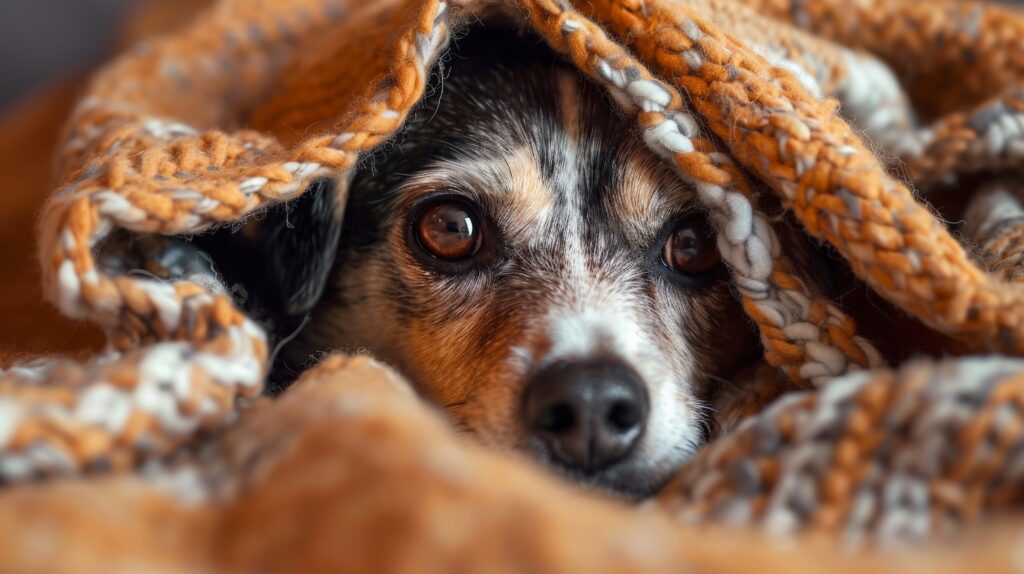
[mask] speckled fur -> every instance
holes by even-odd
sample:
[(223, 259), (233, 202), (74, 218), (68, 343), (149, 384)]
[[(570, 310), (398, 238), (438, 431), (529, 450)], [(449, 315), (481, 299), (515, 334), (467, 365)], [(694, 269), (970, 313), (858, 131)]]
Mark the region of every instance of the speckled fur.
[[(339, 258), (328, 289), (294, 355), (297, 362), (317, 350), (368, 350), (400, 369), (428, 397), (447, 408), (455, 422), (490, 445), (531, 451), (546, 460), (545, 448), (527, 437), (518, 416), (524, 382), (533, 371), (555, 360), (611, 356), (630, 364), (642, 374), (654, 407), (637, 454), (595, 477), (578, 477), (627, 493), (650, 493), (707, 438), (707, 400), (717, 380), (729, 377), (758, 342), (720, 268), (703, 284), (683, 285), (660, 262), (661, 247), (678, 220), (701, 216), (693, 190), (683, 184), (645, 146), (598, 89), (539, 45), (523, 51), (521, 40), (497, 41), (492, 30), (483, 43), (466, 50), (473, 60), (456, 55), (441, 70), (452, 78), (439, 83), (392, 145), (368, 160), (353, 181)], [(496, 262), (457, 277), (438, 274), (420, 264), (405, 243), (409, 206), (426, 197), (451, 193), (480, 205), (499, 246)]]

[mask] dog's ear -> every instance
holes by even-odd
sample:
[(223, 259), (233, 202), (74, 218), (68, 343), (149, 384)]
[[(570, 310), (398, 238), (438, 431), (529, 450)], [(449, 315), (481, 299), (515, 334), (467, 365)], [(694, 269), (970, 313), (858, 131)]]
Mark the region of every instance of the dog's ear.
[[(236, 304), (266, 329), (271, 347), (282, 345), (295, 336), (305, 323), (309, 313), (319, 300), (327, 284), (339, 246), (345, 202), (334, 179), (313, 182), (303, 195), (292, 201), (272, 207), (241, 225), (228, 225), (191, 239), (194, 249), (205, 254), (202, 258), (210, 264), (217, 278), (231, 293)], [(265, 391), (273, 395), (285, 389), (300, 371), (285, 364), (276, 351)]]
[(339, 199), (335, 179), (326, 179), (312, 183), (306, 193), (292, 201), (271, 207), (260, 216), (248, 221), (241, 227), (226, 227), (195, 238), (196, 245), (209, 255), (222, 282), (233, 293), (237, 304), (269, 330), (273, 339), (280, 340), (295, 330), (323, 293), (338, 249), (344, 205)]
[(259, 245), (259, 251), (266, 255), (269, 269), (271, 300), (267, 301), (268, 310), (286, 316), (300, 316), (310, 311), (322, 295), (337, 252), (344, 206), (338, 203), (335, 180), (320, 180), (312, 184), (305, 194), (291, 202), (273, 207), (255, 229), (255, 238)]

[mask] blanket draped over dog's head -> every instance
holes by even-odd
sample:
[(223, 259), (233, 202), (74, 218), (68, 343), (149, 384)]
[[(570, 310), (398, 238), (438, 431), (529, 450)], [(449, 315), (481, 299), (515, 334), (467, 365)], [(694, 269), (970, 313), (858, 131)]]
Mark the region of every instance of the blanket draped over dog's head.
[[(1015, 505), (1024, 492), (1024, 359), (1024, 289), (1018, 283), (1024, 251), (1024, 92), (1024, 14), (979, 3), (899, 0), (385, 0), (220, 0), (180, 31), (130, 50), (96, 75), (70, 120), (58, 158), (59, 183), (39, 227), (45, 293), (65, 314), (99, 323), (109, 334), (109, 351), (89, 361), (52, 360), (12, 366), (0, 379), (0, 510), (3, 554), (29, 561), (25, 540), (41, 536), (75, 545), (68, 565), (104, 565), (114, 552), (104, 540), (132, 533), (135, 563), (192, 568), (275, 568), (290, 564), (399, 570), (430, 560), (430, 570), (485, 569), (490, 560), (514, 560), (522, 570), (620, 571), (698, 566), (739, 568), (714, 532), (679, 531), (663, 514), (692, 521), (765, 526), (777, 533), (834, 532), (848, 541), (931, 538)], [(494, 458), (452, 434), (406, 392), (398, 377), (364, 359), (327, 358), (277, 401), (261, 398), (275, 342), (210, 271), (177, 264), (161, 238), (192, 236), (235, 223), (297, 197), (319, 179), (343, 181), (363, 156), (393, 136), (421, 97), (453, 37), (488, 19), (504, 19), (533, 31), (610, 95), (649, 145), (694, 189), (717, 229), (719, 246), (745, 310), (760, 330), (765, 364), (718, 406), (725, 429), (663, 491), (657, 511), (625, 509), (558, 486), (521, 461)], [(937, 354), (978, 357), (912, 360), (859, 333), (853, 312), (803, 280), (775, 229), (787, 213), (811, 236), (830, 245), (886, 306), (933, 331)], [(780, 557), (745, 546), (765, 566)], [(929, 205), (964, 204), (941, 216)]]

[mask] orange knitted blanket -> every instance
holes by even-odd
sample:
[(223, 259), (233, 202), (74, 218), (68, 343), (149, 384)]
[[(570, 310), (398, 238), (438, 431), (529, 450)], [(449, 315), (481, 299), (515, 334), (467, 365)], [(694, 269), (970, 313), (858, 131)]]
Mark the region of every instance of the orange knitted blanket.
[[(0, 560), (15, 571), (188, 570), (584, 571), (810, 569), (831, 563), (834, 546), (946, 540), (1001, 512), (1010, 515), (1021, 498), (1024, 447), (1024, 332), (1024, 292), (1018, 283), (1024, 234), (1020, 163), (1024, 150), (1024, 14), (972, 2), (737, 0), (382, 0), (220, 0), (172, 35), (132, 48), (96, 75), (71, 116), (57, 159), (60, 179), (39, 226), (44, 291), (63, 313), (99, 324), (108, 334), (108, 350), (89, 361), (49, 360), (13, 365), (0, 377)], [(610, 94), (656, 152), (696, 189), (723, 239), (719, 245), (747, 313), (760, 329), (766, 367), (721, 404), (726, 431), (686, 465), (653, 504), (634, 509), (557, 483), (524, 461), (488, 453), (458, 436), (393, 373), (364, 357), (326, 359), (277, 401), (260, 397), (270, 353), (263, 330), (234, 305), (222, 285), (148, 264), (146, 275), (122, 271), (99, 258), (98, 248), (127, 235), (166, 236), (197, 233), (297, 197), (316, 178), (341, 175), (399, 129), (455, 30), (497, 14), (522, 21)], [(810, 235), (830, 243), (872, 292), (932, 332), (934, 354), (978, 356), (907, 361), (895, 343), (861, 335), (850, 308), (829, 300), (800, 277), (773, 229), (773, 203), (792, 213)], [(1000, 534), (928, 557), (893, 554), (861, 556), (848, 567), (948, 570), (1012, 565), (1013, 539)], [(801, 546), (776, 547), (777, 536), (802, 537)], [(694, 529), (691, 524), (744, 527), (750, 531)], [(959, 240), (942, 218), (965, 221)]]

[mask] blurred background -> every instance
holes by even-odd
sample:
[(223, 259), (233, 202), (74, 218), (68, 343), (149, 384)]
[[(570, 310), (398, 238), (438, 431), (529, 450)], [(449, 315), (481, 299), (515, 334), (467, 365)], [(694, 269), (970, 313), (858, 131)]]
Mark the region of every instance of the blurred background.
[[(106, 55), (115, 38), (115, 33), (131, 5), (136, 4), (138, 0), (0, 0), (0, 108), (27, 93), (35, 86), (68, 71), (88, 69)], [(170, 3), (177, 0), (163, 0)]]

